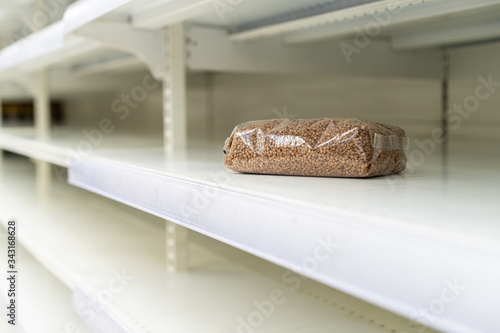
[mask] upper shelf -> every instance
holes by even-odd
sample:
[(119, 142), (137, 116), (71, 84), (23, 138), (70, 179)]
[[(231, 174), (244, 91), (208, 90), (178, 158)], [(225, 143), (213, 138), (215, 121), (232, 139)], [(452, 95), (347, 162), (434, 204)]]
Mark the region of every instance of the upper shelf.
[[(408, 317), (415, 315), (416, 309), (429, 304), (451, 283), (459, 283), (467, 289), (431, 326), (443, 331), (464, 332), (490, 331), (500, 326), (499, 318), (490, 311), (496, 301), (491, 295), (499, 294), (500, 232), (495, 203), (499, 201), (500, 177), (498, 171), (500, 155), (491, 153), (496, 148), (477, 141), (473, 150), (453, 150), (446, 161), (437, 153), (425, 158), (424, 164), (399, 175), (369, 179), (340, 179), (254, 175), (228, 173), (222, 166), (221, 153), (211, 150), (166, 158), (160, 150), (111, 152), (86, 158), (70, 168), (70, 183), (178, 223), (339, 289)], [(323, 245), (334, 255), (324, 262), (307, 260)]]
[(18, 72), (28, 72), (43, 68), (64, 60), (68, 58), (76, 56), (99, 47), (99, 43), (79, 37), (75, 38), (70, 41), (65, 41), (64, 24), (60, 21), (49, 26), (11, 45), (0, 51), (0, 74), (9, 73), (8, 70), (15, 70)]
[(444, 0), (426, 0), (422, 1), (383, 1), (372, 4), (377, 8), (353, 8), (345, 13), (329, 13), (304, 19), (300, 21), (290, 22), (239, 32), (231, 37), (235, 40), (241, 40), (258, 37), (264, 33), (283, 33), (285, 42), (294, 44), (332, 38), (349, 38), (352, 45), (360, 48), (367, 40), (384, 38), (389, 40), (394, 50), (401, 50), (421, 48), (459, 46), (473, 43), (486, 42), (500, 38), (499, 30), (500, 4), (499, 0), (484, 0), (474, 1), (460, 0), (451, 2)]
[[(99, 47), (117, 47), (112, 42), (99, 42), (89, 37), (89, 30), (95, 35), (107, 28), (118, 31), (130, 37), (126, 42), (126, 52), (133, 48), (130, 43), (143, 43), (134, 49), (143, 50), (148, 49), (150, 44), (161, 53), (162, 39), (154, 34), (165, 27), (180, 22), (186, 22), (190, 25), (215, 28), (228, 32), (222, 36), (225, 40), (234, 42), (266, 37), (274, 37), (272, 44), (288, 49), (293, 44), (337, 38), (333, 44), (339, 51), (342, 40), (358, 50), (375, 39), (388, 40), (392, 50), (452, 46), (495, 40), (500, 38), (500, 0), (457, 1), (435, 0), (359, 0), (350, 2), (335, 0), (279, 0), (271, 2), (262, 0), (236, 2), (217, 2), (206, 0), (115, 0), (111, 1), (81, 0), (69, 6), (62, 21), (45, 28), (10, 46), (0, 52), (0, 74), (8, 78), (9, 70), (13, 70), (12, 74), (40, 69)], [(214, 40), (214, 34), (205, 34), (203, 38), (220, 44), (220, 35)], [(130, 61), (123, 62), (123, 57), (119, 57), (120, 66), (128, 66)], [(254, 50), (259, 52), (267, 48), (256, 45)], [(230, 53), (232, 59), (245, 52)], [(205, 64), (207, 70), (214, 70), (214, 66)], [(133, 37), (129, 34), (135, 31), (137, 36)], [(371, 58), (381, 58), (375, 54)]]
[(277, 35), (282, 35), (288, 43), (308, 42), (327, 38), (353, 36), (363, 32), (370, 38), (390, 38), (394, 47), (400, 49), (451, 45), (500, 38), (498, 25), (500, 14), (500, 0), (482, 0), (474, 1), (460, 0), (452, 2), (444, 0), (360, 0), (353, 1), (325, 0), (277, 0), (272, 2), (261, 0), (241, 2), (218, 2), (202, 0), (116, 0), (108, 2), (105, 7), (98, 1), (81, 1), (69, 7), (65, 15), (66, 31), (71, 32), (97, 18), (105, 16), (130, 21), (135, 28), (144, 29), (158, 29), (183, 21), (196, 25), (224, 27), (231, 32), (230, 39), (234, 41), (240, 41)]

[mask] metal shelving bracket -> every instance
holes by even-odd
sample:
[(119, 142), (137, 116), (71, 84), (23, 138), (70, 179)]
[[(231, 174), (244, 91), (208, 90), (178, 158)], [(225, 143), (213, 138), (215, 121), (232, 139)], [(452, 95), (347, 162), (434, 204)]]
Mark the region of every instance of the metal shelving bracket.
[(105, 45), (120, 50), (132, 53), (140, 60), (144, 62), (150, 70), (152, 74), (157, 80), (161, 80), (165, 69), (164, 49), (165, 47), (164, 34), (164, 30), (146, 31), (140, 31), (135, 29), (125, 22), (111, 22), (95, 21), (79, 28), (73, 33), (81, 36), (102, 42)]

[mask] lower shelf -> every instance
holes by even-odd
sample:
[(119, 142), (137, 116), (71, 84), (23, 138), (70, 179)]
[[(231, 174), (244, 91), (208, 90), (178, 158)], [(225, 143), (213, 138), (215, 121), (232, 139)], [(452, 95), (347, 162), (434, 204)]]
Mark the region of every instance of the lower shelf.
[(165, 227), (162, 220), (112, 201), (62, 183), (54, 183), (52, 196), (45, 198), (34, 198), (34, 172), (28, 160), (17, 158), (6, 158), (1, 190), (2, 213), (17, 218), (20, 226), (19, 238), (23, 245), (47, 268), (73, 290), (73, 307), (95, 332), (270, 332), (419, 332), (405, 319), (313, 281), (308, 280), (297, 274), (195, 233), (190, 232), (189, 271), (172, 274), (166, 271)]
[[(86, 333), (92, 332), (88, 327), (72, 308), (72, 298), (71, 291), (58, 280), (32, 256), (22, 247), (18, 245), (16, 250), (18, 267), (18, 274), (16, 302), (17, 306), (16, 312), (17, 318), (15, 327), (4, 327), (0, 326), (0, 331), (7, 333), (13, 332), (34, 333), (46, 332), (51, 333), (62, 332), (67, 333), (71, 332)], [(1, 286), (2, 294), (0, 298), (4, 306), (6, 298), (5, 290), (7, 290), (6, 279), (1, 279)], [(5, 229), (1, 228), (0, 242), (0, 246), (3, 250), (7, 248)], [(2, 310), (2, 326), (6, 322), (5, 317)], [(3, 264), (1, 268), (6, 268)]]

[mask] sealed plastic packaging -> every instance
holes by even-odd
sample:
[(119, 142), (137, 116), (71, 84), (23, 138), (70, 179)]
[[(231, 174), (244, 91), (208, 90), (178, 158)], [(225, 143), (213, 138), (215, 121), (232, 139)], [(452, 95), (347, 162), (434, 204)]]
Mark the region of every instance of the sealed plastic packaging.
[(404, 150), (407, 143), (407, 139), (402, 128), (374, 122), (369, 122), (351, 118), (322, 118), (318, 119), (285, 119), (253, 121), (238, 125), (226, 141), (224, 149), (225, 157), (225, 168), (244, 173), (314, 176), (345, 177), (368, 177), (393, 174), (404, 171), (406, 167), (406, 158)]

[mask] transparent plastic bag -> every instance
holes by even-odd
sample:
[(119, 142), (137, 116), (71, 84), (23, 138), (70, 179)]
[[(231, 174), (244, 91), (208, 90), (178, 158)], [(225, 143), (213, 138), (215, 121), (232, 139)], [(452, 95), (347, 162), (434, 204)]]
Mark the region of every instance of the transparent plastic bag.
[(319, 119), (285, 119), (253, 121), (237, 125), (231, 135), (226, 141), (224, 149), (225, 159), (224, 165), (227, 169), (244, 173), (313, 176), (346, 177), (368, 177), (393, 174), (404, 171), (406, 167), (406, 158), (404, 150), (408, 143), (404, 130), (400, 127), (350, 118), (321, 118)]

